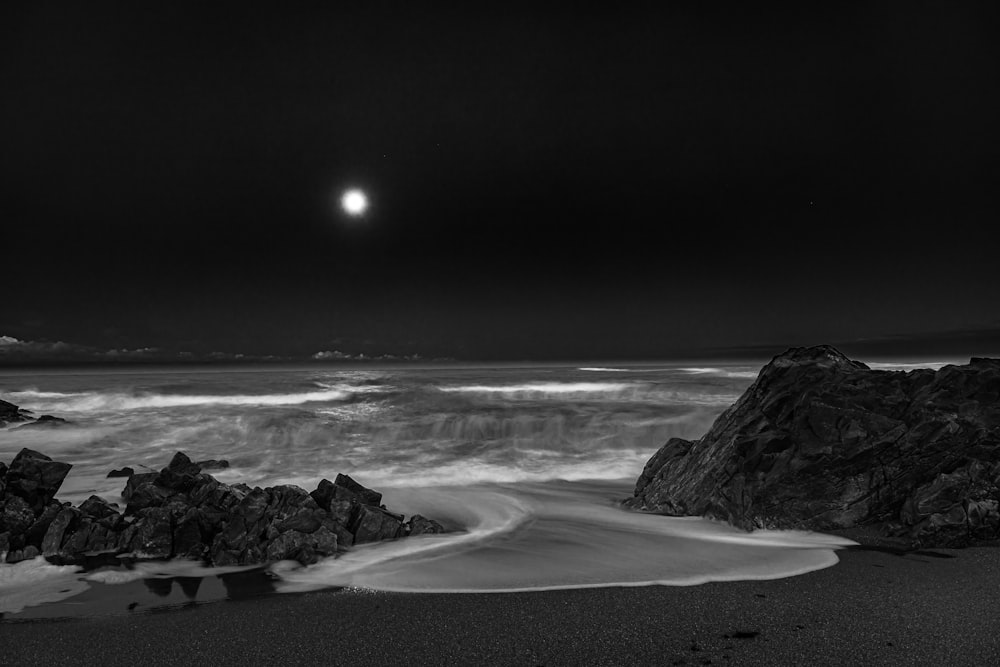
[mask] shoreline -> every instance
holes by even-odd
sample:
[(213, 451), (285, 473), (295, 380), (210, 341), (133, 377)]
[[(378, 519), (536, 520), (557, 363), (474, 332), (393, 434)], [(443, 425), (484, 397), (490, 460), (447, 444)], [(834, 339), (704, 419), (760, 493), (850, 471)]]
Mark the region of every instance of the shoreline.
[(995, 630), (995, 613), (1000, 605), (1000, 550), (989, 546), (959, 550), (937, 549), (901, 555), (872, 548), (840, 549), (838, 565), (783, 579), (710, 583), (697, 585), (578, 589), (522, 593), (454, 594), (400, 593), (342, 590), (256, 596), (155, 611), (59, 620), (4, 620), (0, 625), (5, 641), (4, 658), (14, 664), (167, 664), (188, 658), (193, 651), (218, 664), (253, 664), (281, 660), (333, 664), (924, 664), (1000, 664), (1000, 637)]

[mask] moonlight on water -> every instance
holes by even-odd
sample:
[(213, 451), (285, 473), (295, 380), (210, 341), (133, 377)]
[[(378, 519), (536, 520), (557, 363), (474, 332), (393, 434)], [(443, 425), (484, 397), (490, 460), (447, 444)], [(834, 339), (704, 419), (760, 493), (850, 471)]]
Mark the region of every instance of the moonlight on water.
[(362, 190), (354, 188), (347, 190), (341, 195), (340, 202), (341, 209), (350, 216), (355, 217), (362, 216), (368, 208), (369, 204), (367, 196)]

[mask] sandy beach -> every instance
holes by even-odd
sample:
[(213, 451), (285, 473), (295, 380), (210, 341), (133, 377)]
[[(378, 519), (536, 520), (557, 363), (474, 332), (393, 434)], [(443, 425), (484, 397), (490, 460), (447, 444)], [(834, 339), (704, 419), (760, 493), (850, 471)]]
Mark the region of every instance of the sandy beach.
[(315, 664), (510, 664), (522, 665), (629, 664), (930, 664), (983, 665), (1000, 663), (1000, 636), (996, 631), (996, 612), (1000, 607), (1000, 549), (983, 547), (960, 550), (937, 550), (900, 555), (882, 551), (841, 550), (839, 565), (805, 575), (775, 580), (716, 583), (687, 587), (601, 588), (532, 593), (440, 595), (383, 593), (345, 590), (294, 595), (272, 595), (149, 613), (127, 611), (89, 619), (2, 622), (4, 664), (35, 665), (87, 664), (98, 665), (173, 664), (195, 660), (219, 665), (288, 662)]

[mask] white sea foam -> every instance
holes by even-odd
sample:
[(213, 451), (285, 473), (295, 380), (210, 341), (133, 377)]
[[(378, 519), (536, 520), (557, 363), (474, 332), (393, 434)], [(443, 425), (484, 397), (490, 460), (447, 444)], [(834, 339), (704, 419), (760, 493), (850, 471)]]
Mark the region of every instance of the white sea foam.
[(678, 368), (677, 370), (696, 375), (711, 375), (728, 378), (756, 378), (760, 372), (756, 370), (738, 370), (710, 367), (689, 367), (687, 368)]
[(393, 591), (452, 593), (475, 592), (505, 592), (617, 586), (690, 585), (713, 581), (780, 578), (800, 574), (836, 564), (834, 549), (853, 544), (850, 540), (815, 533), (766, 531), (746, 533), (722, 524), (700, 519), (679, 519), (622, 511), (608, 502), (607, 493), (622, 493), (622, 488), (598, 484), (562, 484), (507, 487), (488, 493), (481, 489), (393, 492), (393, 504), (431, 516), (454, 515), (456, 506), (466, 513), (468, 532), (366, 546), (351, 553), (347, 559), (329, 559), (313, 567), (275, 570), (282, 581), (279, 591), (304, 591), (330, 586), (347, 586)]
[(596, 372), (629, 372), (629, 369), (616, 368), (594, 367), (582, 367), (577, 369), (581, 371)]
[(313, 402), (339, 401), (348, 398), (352, 393), (341, 389), (325, 389), (327, 390), (279, 394), (207, 395), (165, 394), (152, 393), (148, 394), (86, 392), (74, 393), (36, 392), (32, 391), (10, 392), (11, 400), (23, 407), (38, 411), (69, 413), (94, 412), (215, 405), (232, 406), (271, 406), (298, 405)]
[(641, 386), (633, 383), (610, 383), (582, 382), (542, 383), (534, 383), (499, 385), (470, 385), (449, 387), (447, 386), (439, 387), (440, 391), (452, 393), (488, 393), (511, 394), (573, 394), (621, 392)]
[(57, 566), (49, 564), (42, 556), (14, 564), (0, 564), (0, 613), (18, 613), (26, 607), (57, 601), (71, 597), (89, 588), (88, 584), (79, 577), (79, 568), (75, 566)]
[[(653, 451), (609, 450), (601, 452), (588, 452), (575, 461), (540, 450), (520, 450), (520, 458), (504, 463), (495, 463), (479, 456), (465, 460), (443, 462), (437, 465), (410, 461), (398, 464), (354, 468), (348, 473), (368, 486), (379, 489), (404, 488), (432, 489), (438, 487), (454, 487), (493, 484), (541, 483), (551, 481), (577, 481), (626, 477), (643, 468)], [(314, 488), (318, 481), (314, 472), (299, 475), (273, 474), (274, 467), (268, 462), (256, 470), (226, 471), (234, 481), (242, 475), (248, 474), (263, 485), (292, 484), (305, 488)]]
[(100, 569), (85, 575), (84, 580), (112, 585), (121, 584), (144, 579), (180, 577), (200, 577), (213, 576), (252, 569), (254, 566), (208, 567), (199, 562), (181, 559), (169, 561), (158, 561), (140, 562), (133, 564), (130, 568), (118, 567)]

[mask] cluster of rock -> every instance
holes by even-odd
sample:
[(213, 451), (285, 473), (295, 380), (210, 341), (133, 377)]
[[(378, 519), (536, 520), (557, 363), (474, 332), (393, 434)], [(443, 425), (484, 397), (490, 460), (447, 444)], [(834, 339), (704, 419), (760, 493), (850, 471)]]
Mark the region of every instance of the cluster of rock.
[(37, 418), (32, 417), (30, 411), (19, 407), (7, 401), (0, 400), (0, 428), (10, 424), (21, 423), (21, 427), (26, 428), (56, 426), (69, 423), (64, 419), (50, 415), (42, 415)]
[(1000, 537), (1000, 360), (975, 358), (967, 365), (899, 372), (873, 370), (828, 346), (791, 349), (770, 361), (742, 397), (718, 418), (707, 434), (694, 442), (673, 437), (649, 460), (626, 507), (672, 515), (697, 515), (721, 519), (748, 530), (761, 527), (829, 530), (881, 523), (887, 533), (921, 546), (963, 546)]
[(445, 532), (441, 524), (416, 514), (408, 520), (380, 505), (381, 494), (364, 487), (346, 475), (338, 475), (334, 483), (324, 479), (312, 493), (291, 484), (262, 489), (221, 483), (179, 451), (162, 471), (129, 475), (122, 495), (127, 504), (124, 511), (94, 495), (75, 507), (54, 499), (71, 466), (24, 448), (8, 467), (0, 462), (0, 559), (12, 563), (42, 555), (54, 562), (74, 562), (86, 556), (104, 553), (128, 554), (137, 558), (185, 557), (221, 566), (255, 564), (288, 559), (308, 564), (343, 551), (352, 545), (413, 535)]

